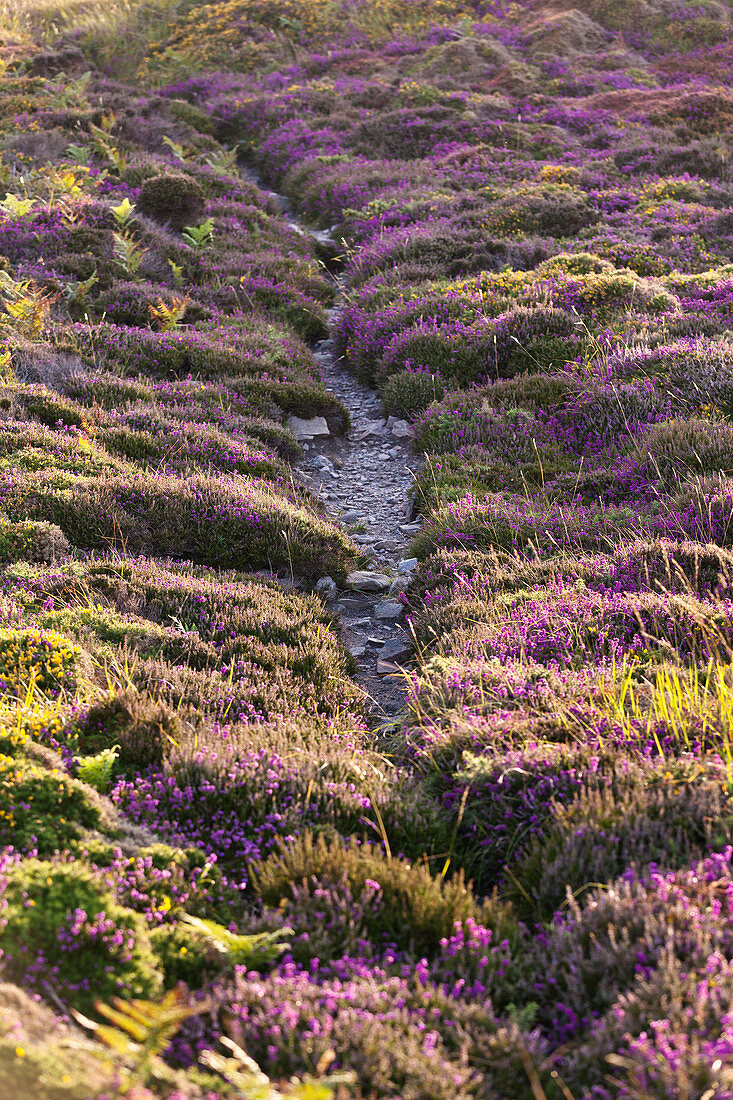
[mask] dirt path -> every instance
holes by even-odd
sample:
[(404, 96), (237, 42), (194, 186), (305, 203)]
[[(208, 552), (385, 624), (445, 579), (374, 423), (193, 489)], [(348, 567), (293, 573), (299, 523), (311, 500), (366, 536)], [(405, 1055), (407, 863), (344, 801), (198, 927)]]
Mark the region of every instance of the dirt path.
[[(342, 640), (358, 664), (356, 680), (368, 695), (371, 721), (376, 724), (396, 714), (405, 704), (399, 667), (409, 660), (408, 630), (398, 595), (406, 589), (410, 574), (409, 543), (420, 526), (421, 516), (412, 521), (409, 491), (421, 462), (409, 450), (410, 434), (405, 422), (384, 417), (379, 396), (348, 372), (335, 354), (332, 338), (318, 342), (313, 349), (327, 387), (351, 413), (351, 428), (344, 436), (310, 434), (307, 425), (302, 428), (301, 443), (305, 453), (297, 468), (303, 481), (370, 558), (372, 578), (361, 583), (380, 588), (375, 593), (352, 587), (344, 591), (325, 578), (319, 584), (330, 605), (340, 615)], [(335, 244), (331, 231), (313, 230), (301, 224), (288, 198), (266, 188), (255, 171), (244, 165), (241, 173), (261, 187), (286, 215), (291, 225), (324, 245)], [(343, 303), (343, 285), (336, 275), (337, 302), (328, 312), (332, 334)]]

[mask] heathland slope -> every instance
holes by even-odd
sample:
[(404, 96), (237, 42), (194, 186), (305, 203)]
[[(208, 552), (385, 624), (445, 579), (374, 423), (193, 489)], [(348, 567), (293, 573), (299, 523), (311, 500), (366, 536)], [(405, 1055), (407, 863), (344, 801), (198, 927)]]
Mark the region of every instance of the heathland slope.
[(730, 5), (716, 0), (580, 0), (577, 7), (537, 0), (188, 0), (25, 2), (0, 3), (0, 1092), (54, 1100), (218, 1100), (286, 1096), (410, 1100), (724, 1100), (733, 1096), (733, 453), (733, 40)]

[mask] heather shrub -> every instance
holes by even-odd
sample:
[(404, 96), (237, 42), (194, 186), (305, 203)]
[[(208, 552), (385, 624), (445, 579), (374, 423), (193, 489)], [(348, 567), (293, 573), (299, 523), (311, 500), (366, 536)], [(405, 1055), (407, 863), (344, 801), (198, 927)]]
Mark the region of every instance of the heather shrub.
[(408, 368), (389, 377), (381, 390), (382, 406), (385, 414), (412, 420), (433, 402), (441, 400), (444, 395), (443, 383), (440, 376), (425, 370), (416, 370)]
[(11, 402), (10, 411), (15, 418), (32, 420), (51, 428), (58, 429), (59, 425), (76, 427), (83, 429), (87, 427), (87, 421), (84, 411), (75, 402), (56, 393), (42, 385), (24, 385), (15, 387), (5, 387), (5, 395)]
[(575, 802), (557, 811), (557, 815), (531, 843), (528, 851), (514, 866), (507, 892), (523, 918), (548, 920), (564, 903), (567, 890), (576, 897), (595, 883), (608, 881), (633, 865), (640, 873), (651, 865), (674, 869), (730, 843), (733, 820), (730, 806), (719, 781), (691, 781), (682, 770), (675, 779), (673, 770), (655, 783), (634, 781), (634, 774), (613, 776), (607, 787), (581, 794)]
[(733, 1082), (724, 1057), (730, 1034), (730, 1014), (731, 962), (719, 954), (708, 958), (703, 979), (671, 952), (664, 952), (656, 969), (641, 967), (634, 983), (593, 1026), (586, 1040), (577, 1042), (565, 1058), (562, 1071), (564, 1081), (573, 1088), (605, 1085), (612, 1072), (622, 1098), (632, 1100), (643, 1089), (645, 1095), (660, 1100), (689, 1091), (690, 1082), (694, 1082), (698, 1095), (730, 1088)]
[(255, 891), (265, 904), (274, 906), (290, 896), (297, 907), (300, 898), (318, 897), (318, 891), (343, 884), (360, 907), (364, 927), (375, 946), (395, 945), (398, 950), (409, 950), (420, 956), (431, 956), (437, 948), (441, 937), (449, 935), (455, 924), (471, 917), (480, 920), (480, 908), (461, 876), (443, 881), (433, 876), (424, 864), (411, 864), (397, 857), (389, 858), (370, 843), (346, 844), (340, 837), (332, 840), (306, 833), (291, 846), (283, 846), (266, 860), (253, 866), (253, 876)]
[[(555, 503), (538, 498), (528, 500), (516, 492), (489, 492), (483, 498), (469, 494), (454, 502), (437, 507), (412, 543), (413, 552), (422, 559), (440, 548), (457, 548), (484, 551), (498, 550), (512, 552), (532, 546), (546, 553), (568, 548), (598, 550), (607, 545), (608, 541), (631, 536), (646, 518), (641, 510), (622, 507)], [(689, 531), (690, 537), (699, 537), (696, 532)], [(705, 541), (710, 540), (710, 534), (705, 534)]]
[(555, 342), (573, 334), (573, 323), (569, 315), (559, 310), (536, 307), (516, 307), (491, 321), (481, 320), (469, 325), (459, 322), (438, 326), (424, 322), (402, 331), (391, 340), (384, 353), (377, 372), (380, 378), (396, 373), (405, 367), (414, 366), (439, 375), (445, 380), (465, 386), (491, 378), (506, 378), (531, 369), (542, 371), (552, 364), (560, 346)]
[[(464, 1035), (471, 1022), (476, 1033), (495, 1027), (491, 1012), (475, 1006), (466, 1007), (433, 989), (414, 992), (407, 981), (357, 967), (356, 960), (346, 960), (342, 973), (319, 980), (294, 966), (284, 966), (269, 978), (240, 977), (236, 984), (230, 1018), (231, 1034), (269, 1073), (282, 1077), (309, 1070), (321, 1061), (328, 1050), (339, 1050), (339, 1064), (353, 1071), (361, 1085), (377, 1095), (404, 1100), (467, 1100), (473, 1093), (472, 1071), (451, 1037), (442, 1035), (454, 1026)], [(425, 1014), (436, 1022), (428, 1035), (415, 1025)], [(323, 1029), (320, 1020), (328, 1021)]]
[(5, 873), (3, 924), (4, 968), (9, 977), (31, 987), (43, 988), (44, 982), (51, 982), (59, 994), (84, 1010), (89, 1010), (95, 998), (108, 999), (115, 994), (130, 997), (152, 997), (161, 990), (161, 978), (143, 918), (118, 904), (110, 891), (99, 883), (90, 871), (78, 865), (60, 865), (29, 858)]
[(416, 450), (442, 455), (454, 451), (464, 454), (466, 448), (477, 447), (487, 458), (492, 454), (498, 462), (510, 456), (512, 463), (524, 462), (534, 459), (538, 453), (537, 444), (543, 446), (542, 428), (531, 413), (523, 408), (509, 407), (494, 408), (485, 399), (486, 390), (450, 393), (441, 401), (429, 406), (417, 423), (414, 444)]
[(73, 545), (84, 548), (107, 550), (112, 545), (124, 545), (128, 552), (188, 559), (205, 565), (250, 570), (292, 567), (302, 574), (343, 577), (354, 556), (345, 537), (339, 530), (310, 511), (248, 480), (221, 480), (198, 475), (185, 479), (161, 476), (78, 478), (65, 481), (42, 473), (28, 476), (5, 489), (5, 510), (12, 518), (45, 520), (60, 527)]
[(503, 880), (506, 866), (515, 863), (535, 837), (542, 836), (558, 810), (574, 800), (580, 791), (602, 783), (603, 766), (595, 756), (590, 761), (588, 750), (559, 745), (529, 745), (523, 749), (505, 752), (465, 753), (453, 775), (433, 776), (431, 783), (444, 809), (454, 823), (455, 837), (454, 862), (465, 869), (482, 893), (487, 893)]
[(68, 554), (69, 544), (60, 528), (48, 523), (28, 521), (17, 523), (11, 523), (0, 518), (0, 561), (5, 562), (24, 561), (49, 563)]
[(556, 237), (573, 237), (581, 230), (597, 220), (597, 215), (582, 192), (568, 184), (554, 183), (545, 183), (519, 187), (504, 195), (496, 196), (492, 201), (486, 221), (486, 228), (489, 232), (509, 236), (517, 234), (538, 234)]
[(337, 741), (329, 751), (324, 743), (317, 758), (294, 738), (288, 743), (277, 742), (263, 723), (257, 736), (252, 736), (253, 722), (246, 738), (226, 727), (226, 736), (220, 736), (221, 726), (214, 726), (210, 735), (195, 729), (177, 746), (170, 749), (165, 765), (117, 782), (110, 796), (132, 822), (155, 828), (157, 834), (171, 844), (194, 844), (216, 861), (231, 883), (241, 889), (247, 884), (250, 864), (270, 854), (282, 836), (296, 837), (311, 826), (348, 835), (361, 830), (365, 811), (372, 805), (370, 794), (381, 806), (389, 793), (389, 784), (371, 767), (374, 778), (367, 794), (358, 771), (359, 755), (350, 739), (344, 747)]
[[(711, 957), (729, 959), (731, 952), (728, 891), (731, 848), (677, 870), (651, 869), (646, 872), (628, 870), (611, 883), (611, 889), (593, 887), (579, 899), (568, 899), (567, 910), (539, 935), (535, 955), (543, 960), (530, 995), (539, 1005), (540, 1016), (558, 1038), (575, 1034), (590, 1023), (590, 1013), (602, 1014), (635, 986), (643, 996), (643, 979), (677, 959), (688, 974), (703, 974)], [(651, 1004), (654, 1019), (660, 1006)]]
[(422, 106), (418, 109), (406, 107), (391, 111), (383, 111), (372, 118), (360, 123), (354, 134), (354, 150), (357, 154), (409, 160), (427, 156), (438, 142), (470, 141), (473, 128), (456, 109), (449, 106), (436, 104), (431, 106)]
[(546, 432), (570, 453), (579, 454), (604, 452), (612, 442), (637, 434), (643, 425), (668, 419), (670, 412), (669, 397), (647, 380), (617, 383), (594, 380), (567, 394), (565, 400), (537, 416)]
[(713, 422), (696, 418), (686, 418), (657, 423), (644, 431), (635, 447), (628, 452), (617, 475), (622, 478), (637, 478), (644, 475), (650, 480), (658, 480), (668, 489), (675, 487), (688, 478), (719, 473), (733, 468), (733, 426), (725, 422)]
[(146, 179), (141, 186), (137, 204), (141, 212), (160, 222), (169, 223), (171, 227), (181, 231), (186, 225), (196, 225), (205, 211), (205, 194), (199, 183), (189, 176), (175, 172)]
[(733, 347), (725, 340), (701, 340), (692, 338), (670, 342), (674, 335), (665, 332), (661, 345), (649, 350), (632, 351), (627, 355), (611, 361), (612, 370), (624, 378), (642, 377), (650, 379), (674, 397), (674, 408), (684, 415), (694, 410), (704, 410), (710, 407), (716, 408), (728, 416), (733, 408)]
[[(99, 295), (94, 303), (94, 315), (112, 324), (147, 329), (151, 324), (151, 307), (157, 307), (161, 299), (168, 303), (171, 299), (171, 292), (169, 288), (159, 283), (126, 282), (122, 280), (114, 280), (110, 288)], [(188, 326), (211, 317), (211, 311), (199, 302), (188, 298), (183, 319)]]
[(143, 467), (164, 468), (167, 472), (197, 470), (218, 470), (277, 480), (286, 476), (286, 469), (273, 454), (264, 449), (258, 441), (245, 436), (236, 440), (223, 432), (201, 424), (187, 425), (180, 419), (153, 412), (147, 405), (140, 410), (132, 410), (117, 416), (111, 416), (106, 424), (97, 434), (97, 438), (111, 453), (130, 460)]

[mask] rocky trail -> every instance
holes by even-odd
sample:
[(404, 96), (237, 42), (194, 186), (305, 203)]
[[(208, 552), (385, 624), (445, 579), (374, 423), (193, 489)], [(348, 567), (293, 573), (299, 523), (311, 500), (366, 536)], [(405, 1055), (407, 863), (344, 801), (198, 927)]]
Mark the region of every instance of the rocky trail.
[[(352, 426), (344, 435), (332, 436), (323, 417), (304, 420), (292, 417), (289, 424), (305, 452), (297, 468), (302, 481), (370, 559), (368, 567), (351, 574), (344, 590), (330, 577), (321, 578), (316, 586), (341, 620), (341, 638), (359, 668), (355, 680), (368, 695), (367, 715), (375, 726), (395, 715), (404, 706), (403, 678), (399, 671), (411, 658), (409, 630), (404, 620), (404, 607), (399, 597), (407, 588), (416, 559), (409, 557), (409, 543), (421, 526), (422, 516), (414, 515), (409, 493), (421, 460), (410, 452), (410, 430), (405, 421), (383, 415), (380, 397), (347, 370), (335, 354), (332, 337), (316, 343), (313, 350), (326, 386), (349, 411)], [(302, 224), (289, 198), (269, 189), (255, 170), (242, 164), (242, 174), (260, 187), (287, 217), (289, 226), (317, 241), (325, 251), (339, 252), (332, 230), (316, 230)], [(337, 292), (335, 303), (327, 313), (332, 334), (343, 304), (344, 286), (341, 276), (332, 272)]]

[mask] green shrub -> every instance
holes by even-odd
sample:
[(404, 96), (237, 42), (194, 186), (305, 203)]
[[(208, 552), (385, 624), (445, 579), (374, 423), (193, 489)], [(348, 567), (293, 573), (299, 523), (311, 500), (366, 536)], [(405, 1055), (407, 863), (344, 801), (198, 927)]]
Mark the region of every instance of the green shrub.
[(381, 392), (383, 409), (386, 415), (392, 415), (411, 420), (435, 400), (441, 400), (444, 395), (444, 387), (439, 375), (407, 369), (389, 377)]
[(486, 226), (488, 232), (510, 236), (516, 234), (525, 235), (535, 233), (557, 237), (572, 237), (579, 231), (597, 220), (597, 215), (588, 202), (586, 195), (581, 191), (566, 184), (547, 183), (521, 186), (495, 198), (490, 206)]
[(41, 986), (45, 980), (63, 997), (83, 1010), (89, 1010), (97, 997), (106, 1000), (115, 995), (130, 997), (152, 997), (161, 990), (162, 976), (153, 953), (143, 917), (119, 905), (111, 892), (97, 881), (92, 873), (79, 864), (61, 865), (30, 858), (7, 872), (2, 937), (6, 970), (11, 977), (30, 985)]
[(733, 832), (733, 811), (718, 782), (690, 782), (684, 774), (663, 779), (655, 786), (618, 774), (608, 788), (583, 793), (567, 807), (558, 807), (554, 821), (545, 827), (513, 869), (507, 893), (525, 920), (549, 919), (565, 902), (568, 888), (576, 897), (590, 887), (612, 880), (632, 865), (641, 872), (651, 864), (674, 870), (730, 843)]
[(3, 790), (2, 806), (0, 810), (0, 845), (12, 845), (20, 851), (37, 850), (42, 856), (63, 848), (79, 838), (85, 830), (97, 828), (102, 824), (102, 808), (94, 791), (57, 769), (47, 769), (22, 757), (17, 760), (4, 755), (0, 759), (0, 786)]
[(171, 924), (163, 924), (151, 930), (150, 935), (151, 947), (157, 958), (163, 974), (164, 985), (169, 988), (182, 981), (192, 989), (200, 989), (207, 978), (217, 973), (221, 968), (221, 962), (216, 960), (207, 937), (200, 931), (185, 923), (178, 922)]
[(31, 682), (42, 692), (55, 696), (64, 691), (73, 692), (78, 685), (82, 662), (82, 649), (54, 631), (45, 631), (32, 628), (24, 629), (5, 628), (0, 630), (0, 682), (5, 692), (25, 692)]
[(376, 945), (395, 944), (399, 949), (412, 950), (419, 956), (431, 956), (439, 947), (440, 939), (451, 934), (455, 923), (469, 918), (480, 919), (480, 909), (470, 889), (460, 875), (448, 882), (434, 877), (424, 864), (412, 864), (400, 858), (386, 856), (380, 849), (367, 843), (347, 845), (340, 837), (331, 841), (306, 833), (291, 846), (282, 845), (280, 851), (253, 867), (253, 881), (256, 892), (265, 904), (276, 906), (284, 899), (297, 898), (300, 887), (307, 893), (316, 893), (322, 887), (346, 885), (357, 903), (366, 891), (378, 895), (378, 903), (364, 911), (364, 923), (370, 937)]
[(180, 558), (215, 567), (248, 570), (291, 568), (303, 575), (344, 577), (356, 553), (342, 532), (304, 505), (299, 505), (252, 480), (215, 478), (196, 475), (186, 478), (140, 475), (136, 477), (62, 477), (42, 470), (37, 476), (29, 474), (7, 487), (6, 511), (15, 520), (30, 518), (57, 524), (77, 548), (107, 550), (111, 546), (124, 546), (127, 553)]
[(70, 549), (68, 541), (59, 527), (42, 521), (38, 522), (29, 521), (13, 523), (0, 518), (0, 562), (26, 561), (51, 563), (58, 558), (65, 557)]
[(122, 768), (132, 767), (139, 770), (162, 764), (167, 749), (180, 737), (180, 723), (174, 712), (163, 703), (142, 694), (128, 692), (117, 694), (90, 707), (76, 728), (81, 750), (86, 753), (103, 751), (115, 745), (119, 745), (119, 763)]
[(197, 181), (181, 173), (172, 173), (153, 177), (144, 181), (141, 188), (137, 204), (140, 211), (161, 222), (168, 223), (177, 230), (181, 230), (187, 225), (194, 225), (204, 213), (205, 205), (205, 193)]

